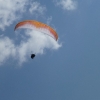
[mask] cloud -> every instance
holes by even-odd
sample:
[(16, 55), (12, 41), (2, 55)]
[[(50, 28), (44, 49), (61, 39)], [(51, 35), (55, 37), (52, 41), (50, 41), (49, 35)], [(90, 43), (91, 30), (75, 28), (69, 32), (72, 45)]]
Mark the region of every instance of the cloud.
[(21, 40), (18, 46), (18, 44), (15, 44), (15, 41), (7, 37), (1, 36), (0, 39), (0, 54), (1, 52), (0, 59), (0, 64), (2, 64), (9, 58), (11, 58), (18, 61), (20, 65), (27, 61), (31, 53), (35, 53), (36, 55), (41, 54), (43, 54), (45, 50), (45, 49), (49, 49), (56, 50), (60, 47), (61, 47), (61, 44), (58, 43), (58, 41), (56, 41), (51, 37), (47, 35), (37, 31), (31, 30), (27, 30), (24, 35), (24, 32)]
[(24, 16), (22, 15), (26, 12), (31, 12), (27, 14), (42, 15), (43, 15), (46, 10), (46, 7), (42, 6), (39, 2), (37, 2), (29, 0), (0, 0), (0, 28), (1, 30), (5, 30), (6, 26), (10, 26), (14, 21), (18, 20)]
[(56, 0), (56, 5), (61, 6), (63, 8), (61, 9), (68, 10), (75, 10), (77, 7), (77, 2), (73, 0)]
[(34, 2), (30, 4), (29, 12), (32, 14), (37, 14), (35, 15), (39, 14), (43, 15), (46, 10), (46, 7), (41, 5), (39, 2)]
[(0, 29), (4, 30), (6, 26), (8, 26), (12, 24), (15, 20), (21, 17), (21, 12), (22, 14), (25, 10), (25, 7), (27, 3), (27, 0), (0, 0)]
[(1, 64), (7, 60), (8, 58), (13, 56), (14, 57), (16, 53), (16, 48), (12, 40), (7, 37), (1, 36), (0, 39), (0, 64)]

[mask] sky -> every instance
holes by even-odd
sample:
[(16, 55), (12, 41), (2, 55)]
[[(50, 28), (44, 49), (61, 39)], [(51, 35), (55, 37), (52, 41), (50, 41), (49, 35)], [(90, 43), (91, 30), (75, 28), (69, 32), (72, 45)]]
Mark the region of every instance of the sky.
[[(100, 10), (99, 12), (100, 6), (100, 0), (41, 0), (0, 0), (0, 59), (0, 100), (100, 100), (100, 53)], [(56, 41), (52, 38), (35, 30), (31, 30), (21, 29), (14, 31), (15, 25), (19, 22), (25, 20), (36, 20), (44, 23), (50, 26), (57, 32), (58, 36), (58, 40)], [(35, 53), (36, 57), (33, 59), (31, 59), (31, 53)]]

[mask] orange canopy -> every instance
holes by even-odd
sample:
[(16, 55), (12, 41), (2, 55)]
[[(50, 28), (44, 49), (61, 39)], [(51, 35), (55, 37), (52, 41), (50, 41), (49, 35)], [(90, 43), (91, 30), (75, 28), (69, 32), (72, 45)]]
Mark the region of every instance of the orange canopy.
[(52, 37), (57, 41), (58, 37), (58, 36), (55, 30), (49, 26), (43, 23), (33, 20), (27, 20), (20, 22), (16, 25), (14, 30), (18, 29), (19, 28), (28, 28), (37, 30), (46, 34), (47, 34)]

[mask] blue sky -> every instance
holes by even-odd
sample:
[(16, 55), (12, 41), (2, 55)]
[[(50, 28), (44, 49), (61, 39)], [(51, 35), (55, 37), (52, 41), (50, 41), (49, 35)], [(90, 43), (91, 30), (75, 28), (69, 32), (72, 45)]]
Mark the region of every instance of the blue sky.
[[(99, 86), (100, 80), (100, 44), (100, 27), (99, 29), (100, 23), (99, 19), (100, 17), (100, 1), (98, 0), (40, 0), (4, 0), (0, 0), (0, 50), (1, 54), (0, 59), (0, 100), (100, 100), (100, 84)], [(25, 35), (33, 33), (25, 30), (21, 30), (14, 32), (14, 28), (17, 23), (23, 20), (28, 20), (26, 19), (31, 19), (40, 21), (49, 25), (55, 29), (58, 34), (59, 38), (57, 42), (53, 41), (54, 42), (47, 41), (46, 44), (40, 39), (35, 46), (34, 40), (36, 36), (30, 38)], [(40, 42), (43, 43), (43, 48), (38, 50), (36, 57), (33, 59), (30, 58), (31, 48), (34, 52), (34, 46), (41, 47)], [(24, 41), (23, 36), (27, 40), (33, 41), (24, 48), (20, 43), (26, 44), (26, 41)], [(24, 53), (20, 53), (21, 50)]]

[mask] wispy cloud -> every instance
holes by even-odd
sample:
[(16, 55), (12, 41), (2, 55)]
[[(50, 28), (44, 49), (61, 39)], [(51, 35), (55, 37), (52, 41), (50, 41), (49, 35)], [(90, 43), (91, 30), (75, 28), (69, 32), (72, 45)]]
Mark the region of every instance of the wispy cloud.
[(24, 16), (22, 15), (26, 12), (31, 12), (27, 14), (33, 14), (37, 16), (38, 15), (43, 15), (46, 10), (46, 7), (41, 5), (39, 2), (37, 2), (29, 0), (0, 0), (0, 28), (1, 30), (5, 30), (6, 26), (10, 26), (14, 21), (18, 20)]
[(20, 17), (21, 17), (21, 12), (22, 14), (25, 10), (25, 7), (27, 3), (27, 0), (0, 0), (0, 29), (4, 30), (6, 26), (8, 26), (14, 22), (14, 21)]
[(47, 18), (47, 23), (49, 26), (52, 20), (52, 16), (51, 16)]
[(60, 44), (51, 37), (40, 32), (32, 30), (30, 31), (31, 30), (27, 30), (24, 35), (24, 32), (23, 35), (24, 39), (23, 37), (22, 40), (21, 40), (19, 45), (15, 44), (15, 41), (7, 37), (2, 36), (0, 39), (0, 54), (1, 52), (0, 59), (0, 64), (4, 63), (7, 59), (12, 57), (14, 59), (18, 61), (20, 65), (25, 62), (26, 62), (28, 57), (29, 57), (31, 53), (35, 53), (36, 55), (41, 54), (43, 54), (45, 49), (50, 49), (57, 50), (60, 46), (61, 48), (61, 44)]
[(62, 9), (67, 10), (75, 10), (77, 7), (77, 2), (74, 0), (54, 0), (56, 1), (56, 5), (63, 7), (62, 8)]
[(41, 5), (39, 2), (34, 2), (30, 4), (29, 12), (32, 14), (37, 14), (35, 15), (39, 14), (43, 15), (46, 10), (46, 7)]
[(13, 56), (13, 58), (16, 54), (16, 48), (13, 41), (7, 37), (5, 36), (6, 37), (2, 36), (0, 38), (0, 64), (3, 64), (1, 63), (6, 62), (4, 61), (8, 59), (8, 58)]

